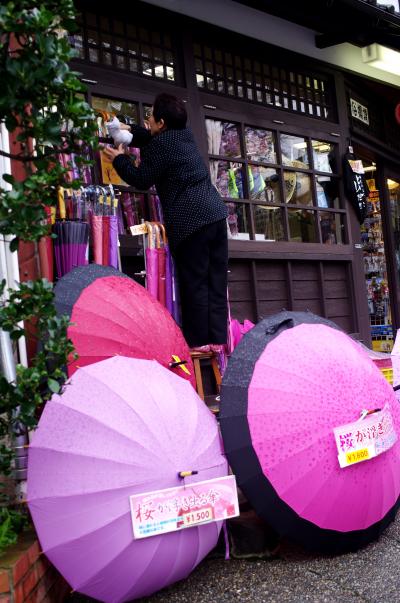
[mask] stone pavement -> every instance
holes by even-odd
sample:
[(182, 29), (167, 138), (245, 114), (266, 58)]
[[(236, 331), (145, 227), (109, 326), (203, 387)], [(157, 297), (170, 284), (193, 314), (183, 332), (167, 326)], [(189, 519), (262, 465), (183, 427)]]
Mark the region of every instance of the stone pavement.
[[(274, 558), (263, 560), (229, 560), (207, 558), (187, 579), (148, 598), (139, 600), (141, 603), (229, 603), (234, 601), (260, 603), (400, 603), (400, 515), (385, 532), (378, 541), (358, 552), (334, 557), (322, 557), (306, 553), (300, 548), (284, 541)], [(90, 600), (75, 594), (70, 600), (82, 602)]]

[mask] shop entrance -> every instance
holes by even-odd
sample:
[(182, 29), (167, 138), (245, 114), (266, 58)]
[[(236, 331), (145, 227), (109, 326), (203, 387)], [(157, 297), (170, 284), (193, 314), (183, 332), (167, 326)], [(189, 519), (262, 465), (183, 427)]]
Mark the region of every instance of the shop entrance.
[(396, 331), (400, 326), (399, 306), (400, 292), (400, 176), (390, 172), (383, 161), (373, 155), (369, 151), (357, 146), (356, 151), (357, 158), (362, 160), (369, 189), (367, 216), (361, 227), (361, 240), (363, 255), (363, 264), (367, 296), (372, 345), (373, 349), (380, 352), (390, 352), (392, 348)]

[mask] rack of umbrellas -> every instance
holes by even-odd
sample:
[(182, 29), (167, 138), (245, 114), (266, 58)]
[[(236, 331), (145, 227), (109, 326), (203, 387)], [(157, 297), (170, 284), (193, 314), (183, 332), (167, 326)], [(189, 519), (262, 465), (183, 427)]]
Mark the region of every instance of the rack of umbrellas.
[[(50, 280), (59, 279), (75, 268), (88, 265), (91, 261), (95, 264), (121, 269), (121, 261), (119, 251), (119, 235), (125, 232), (119, 200), (125, 201), (126, 194), (114, 189), (112, 185), (105, 186), (89, 185), (76, 190), (59, 188), (57, 207), (52, 211), (48, 209), (47, 222), (53, 235), (44, 237), (39, 243), (39, 252), (42, 276)], [(129, 230), (132, 236), (140, 235), (142, 239), (144, 262), (144, 270), (137, 275), (143, 277), (145, 286), (153, 297), (165, 307), (179, 324), (180, 318), (179, 290), (173, 259), (171, 255), (163, 223), (158, 221), (130, 225)]]
[(165, 306), (136, 282), (113, 268), (93, 264), (74, 269), (58, 281), (55, 290), (57, 311), (70, 317), (69, 335), (80, 358), (69, 365), (70, 382), (47, 403), (29, 448), (28, 479), (28, 503), (43, 550), (75, 590), (105, 602), (122, 602), (146, 596), (188, 576), (216, 544), (222, 527), (239, 512), (236, 489), (238, 485), (258, 515), (278, 532), (309, 549), (325, 553), (340, 553), (357, 549), (376, 539), (394, 518), (400, 503), (400, 408), (393, 389), (362, 347), (333, 323), (312, 313), (284, 312), (262, 320), (242, 337), (231, 357), (223, 379), (219, 423), (195, 392), (192, 359), (182, 334)]
[[(98, 264), (112, 266), (116, 268), (120, 267), (120, 263), (118, 251), (118, 198), (111, 184), (105, 187), (89, 185), (76, 190), (59, 187), (57, 208), (52, 209), (48, 208), (46, 220), (50, 231), (48, 236), (42, 238), (39, 244), (39, 254), (42, 276), (52, 281), (61, 277), (76, 267), (86, 265), (91, 261)], [(91, 243), (91, 257), (89, 253), (89, 243)]]

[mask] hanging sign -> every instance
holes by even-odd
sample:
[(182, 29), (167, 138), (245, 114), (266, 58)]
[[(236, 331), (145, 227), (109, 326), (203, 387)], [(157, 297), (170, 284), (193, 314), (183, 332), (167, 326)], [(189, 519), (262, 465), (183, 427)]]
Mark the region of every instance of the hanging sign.
[(388, 403), (383, 409), (366, 416), (362, 419), (333, 429), (334, 433), (340, 467), (344, 468), (351, 465), (371, 459), (387, 451), (394, 445), (397, 440), (397, 435), (395, 431)]
[(354, 99), (350, 98), (350, 108), (352, 117), (362, 122), (367, 125), (369, 125), (369, 117), (368, 108), (360, 103), (360, 102)]
[(139, 539), (192, 527), (196, 525), (228, 519), (239, 515), (239, 509), (235, 476), (231, 475), (226, 477), (213, 479), (177, 487), (134, 495), (130, 496), (130, 504), (134, 538)]
[(356, 158), (353, 153), (346, 153), (343, 158), (343, 168), (344, 182), (346, 193), (356, 212), (360, 223), (363, 223), (367, 215), (367, 199), (369, 191), (365, 176), (365, 171), (361, 160)]

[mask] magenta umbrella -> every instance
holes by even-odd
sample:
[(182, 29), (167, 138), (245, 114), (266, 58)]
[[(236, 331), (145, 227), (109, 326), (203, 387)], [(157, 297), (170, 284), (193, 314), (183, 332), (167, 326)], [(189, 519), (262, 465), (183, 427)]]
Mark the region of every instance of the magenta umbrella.
[[(287, 329), (287, 318), (271, 330), (263, 320), (246, 335), (233, 353), (223, 380), (221, 395), (221, 428), (227, 456), (241, 488), (258, 513), (281, 533), (312, 549), (333, 552), (355, 549), (378, 537), (394, 517), (400, 502), (400, 445), (395, 435), (400, 433), (400, 408), (392, 389), (361, 347), (344, 333), (323, 324), (303, 324)], [(334, 429), (342, 426), (341, 456), (349, 453), (349, 462), (370, 456), (369, 460), (340, 467)], [(378, 412), (364, 421), (359, 418), (364, 409)], [(386, 442), (388, 448), (377, 456), (371, 454)], [(388, 410), (382, 420), (383, 409)]]
[[(222, 449), (216, 420), (189, 384), (154, 361), (133, 359), (119, 356), (79, 369), (74, 375), (62, 395), (56, 395), (47, 403), (30, 447), (28, 473), (28, 504), (44, 553), (75, 590), (105, 602), (116, 603), (148, 595), (176, 581), (186, 577), (216, 544), (222, 522), (203, 524), (178, 531), (134, 540), (129, 499), (131, 495), (190, 484), (227, 475), (227, 464)], [(180, 471), (198, 471), (196, 475), (181, 479)]]
[[(158, 255), (157, 250), (155, 246), (153, 235), (153, 227), (151, 223), (147, 223), (148, 229), (148, 240), (149, 244), (145, 251), (146, 269), (146, 288), (152, 296), (156, 299), (158, 299), (159, 284), (158, 281), (158, 272), (159, 268), (158, 261)], [(159, 233), (158, 236), (159, 239)]]

